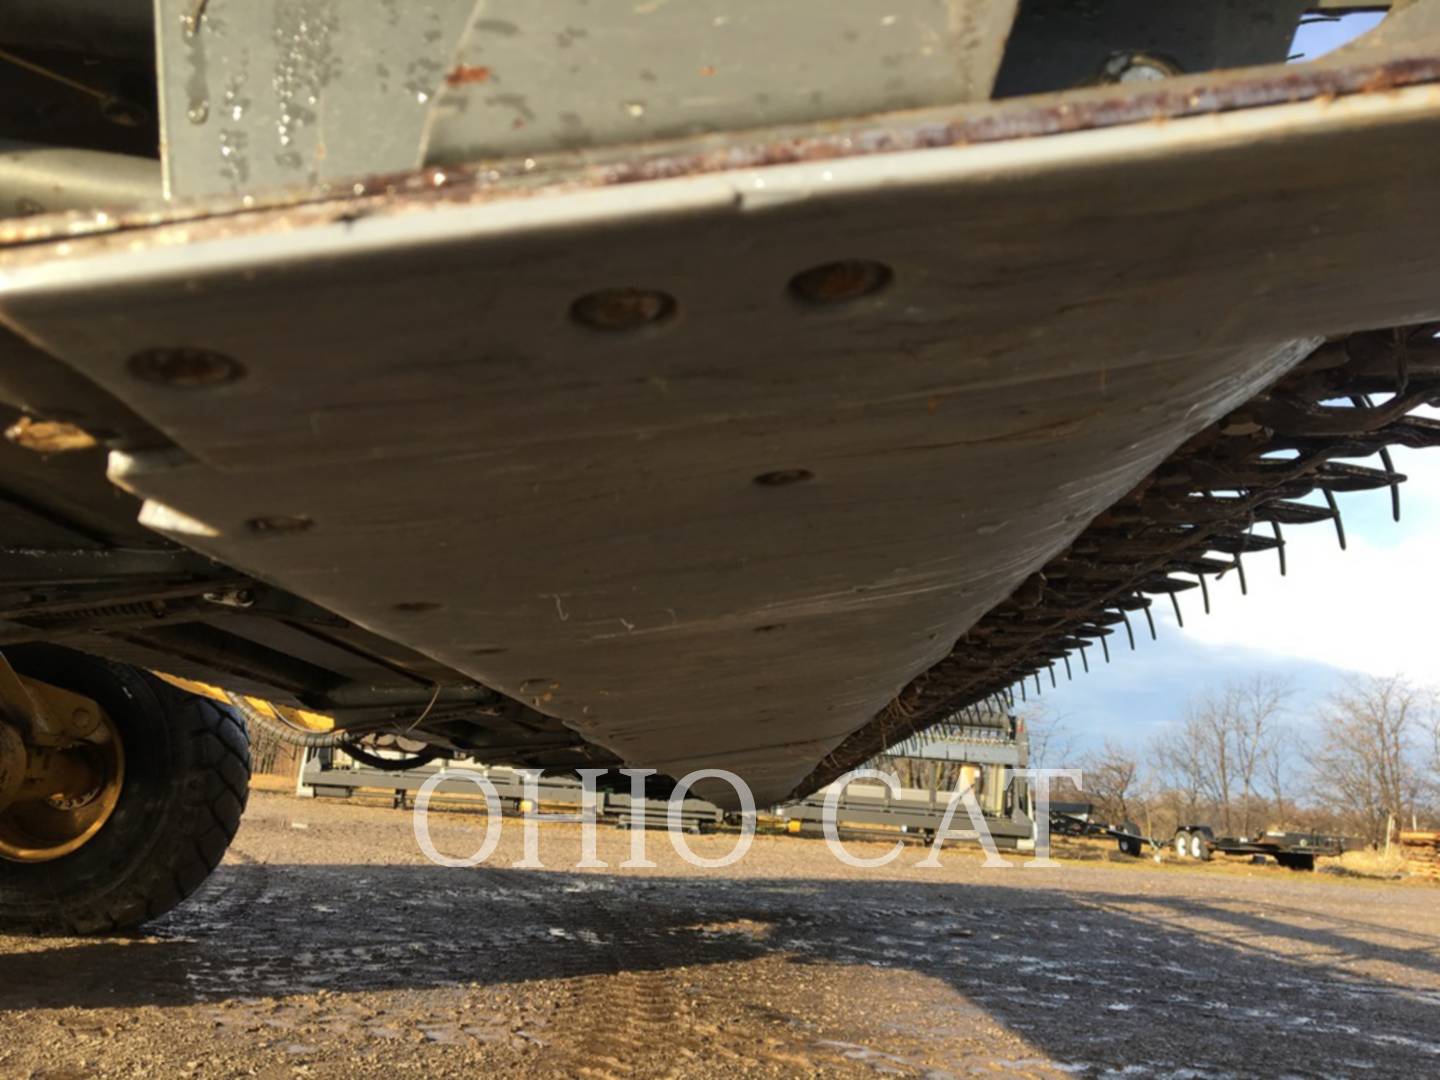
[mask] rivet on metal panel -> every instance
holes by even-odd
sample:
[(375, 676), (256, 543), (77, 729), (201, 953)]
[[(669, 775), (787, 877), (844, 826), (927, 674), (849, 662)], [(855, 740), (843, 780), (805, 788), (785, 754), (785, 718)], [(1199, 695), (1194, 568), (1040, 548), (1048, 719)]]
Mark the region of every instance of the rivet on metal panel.
[(824, 264), (803, 271), (792, 278), (789, 287), (792, 295), (808, 304), (827, 305), (853, 301), (880, 292), (893, 281), (893, 272), (886, 264), (877, 261), (864, 259), (847, 259)]
[(131, 375), (146, 382), (181, 388), (193, 388), (213, 386), (235, 381), (243, 377), (245, 373), (243, 365), (233, 358), (211, 350), (192, 347), (160, 347), (137, 352), (128, 359), (127, 368)]
[(599, 290), (580, 297), (571, 306), (571, 316), (577, 322), (589, 328), (607, 332), (626, 332), (667, 321), (675, 314), (676, 302), (672, 296), (660, 290), (623, 287)]

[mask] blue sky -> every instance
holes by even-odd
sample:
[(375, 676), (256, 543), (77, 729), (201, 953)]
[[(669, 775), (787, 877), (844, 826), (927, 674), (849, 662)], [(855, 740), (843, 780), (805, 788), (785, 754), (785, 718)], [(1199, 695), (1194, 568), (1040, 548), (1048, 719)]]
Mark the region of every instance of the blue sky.
[(1298, 61), (1315, 59), (1327, 52), (1374, 28), (1384, 17), (1384, 11), (1355, 12), (1336, 18), (1323, 19), (1307, 15), (1307, 21), (1300, 26), (1291, 48), (1292, 57)]

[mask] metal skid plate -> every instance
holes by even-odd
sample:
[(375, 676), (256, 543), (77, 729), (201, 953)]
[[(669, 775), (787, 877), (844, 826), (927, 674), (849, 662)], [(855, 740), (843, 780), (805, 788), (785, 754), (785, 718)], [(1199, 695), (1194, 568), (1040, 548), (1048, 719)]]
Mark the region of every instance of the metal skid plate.
[[(719, 766), (742, 774), (761, 803), (783, 799), (823, 755), (1191, 434), (1270, 383), (1323, 335), (1440, 315), (1440, 89), (1418, 88), (1013, 142), (828, 160), (619, 186), (560, 185), (516, 196), (490, 189), (336, 202), (328, 213), (267, 208), (22, 247), (0, 262), (0, 313), (17, 331), (108, 389), (173, 440), (176, 450), (113, 459), (112, 478), (149, 499), (144, 521), (183, 543), (278, 584), (545, 711), (634, 763), (674, 773)], [(576, 298), (614, 287), (662, 290), (674, 300), (667, 317), (630, 332), (598, 330), (575, 319)], [(809, 304), (791, 290), (794, 275), (834, 260), (876, 259), (893, 274), (886, 288), (849, 303)], [(154, 380), (185, 357), (219, 354), (223, 378)]]

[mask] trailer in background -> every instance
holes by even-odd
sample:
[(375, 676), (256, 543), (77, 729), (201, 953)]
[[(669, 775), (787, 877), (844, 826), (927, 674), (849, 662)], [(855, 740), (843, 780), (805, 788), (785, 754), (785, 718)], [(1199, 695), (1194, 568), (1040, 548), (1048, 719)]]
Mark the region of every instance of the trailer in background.
[(1217, 854), (1273, 858), (1279, 866), (1294, 870), (1314, 871), (1316, 857), (1341, 855), (1347, 848), (1343, 838), (1308, 832), (1267, 832), (1254, 837), (1215, 837), (1213, 831), (1206, 825), (1186, 825), (1177, 830), (1169, 845), (1179, 857), (1207, 861)]
[[(361, 789), (389, 794), (394, 808), (408, 808), (416, 792), (444, 768), (461, 768), (492, 783), (504, 813), (519, 815), (550, 808), (554, 812), (579, 814), (582, 803), (582, 784), (575, 776), (541, 774), (534, 783), (533, 799), (526, 793), (524, 772), (519, 769), (439, 762), (403, 771), (389, 771), (361, 765), (339, 751), (311, 751), (300, 773), (299, 784), (303, 792), (322, 798), (348, 798)], [(635, 800), (629, 792), (596, 791), (596, 819), (626, 829), (638, 822), (649, 828), (666, 828), (670, 804), (666, 799), (650, 798)], [(725, 816), (719, 807), (705, 800), (687, 797), (679, 806), (680, 827), (687, 832), (700, 833), (722, 825)], [(442, 780), (431, 794), (440, 799), (474, 802), (484, 797), (473, 780), (457, 778)]]
[[(828, 785), (807, 798), (776, 809), (793, 834), (817, 834), (822, 830), (827, 800), (836, 799), (836, 824), (854, 835), (868, 828), (883, 828), (917, 835), (929, 844), (938, 836), (943, 840), (978, 840), (978, 832), (961, 806), (950, 807), (958, 791), (969, 791), (997, 848), (1033, 852), (1036, 840), (1034, 797), (1027, 780), (1014, 772), (1028, 766), (1028, 740), (1021, 720), (997, 709), (973, 709), (893, 747), (872, 764), (883, 772), (891, 759), (928, 762), (934, 764), (927, 787), (893, 789), (871, 778)], [(954, 786), (941, 786), (938, 776), (943, 772), (954, 774)]]
[(1252, 837), (1216, 837), (1211, 827), (1201, 824), (1182, 825), (1168, 841), (1144, 835), (1135, 823), (1127, 821), (1117, 826), (1094, 821), (1090, 816), (1093, 808), (1085, 804), (1052, 804), (1050, 819), (1052, 835), (1115, 838), (1120, 852), (1135, 857), (1143, 857), (1148, 849), (1156, 853), (1167, 850), (1180, 858), (1209, 862), (1216, 854), (1272, 858), (1280, 866), (1294, 870), (1314, 870), (1316, 858), (1324, 856), (1336, 856), (1348, 849), (1344, 838), (1315, 833), (1271, 831)]
[(1143, 834), (1136, 823), (1127, 821), (1116, 826), (1092, 820), (1093, 805), (1085, 803), (1052, 803), (1049, 816), (1051, 836), (1086, 837), (1106, 837), (1116, 839), (1119, 851), (1133, 857), (1142, 857), (1147, 847), (1157, 849), (1161, 845)]
[[(1031, 852), (1035, 843), (1033, 794), (1025, 778), (1013, 775), (1028, 762), (1028, 744), (1022, 724), (1011, 714), (973, 710), (974, 721), (945, 724), (890, 751), (885, 758), (907, 758), (937, 764), (927, 788), (903, 788), (893, 793), (886, 785), (862, 779), (837, 793), (836, 825), (845, 833), (858, 836), (868, 830), (900, 832), (930, 843), (939, 835), (948, 840), (977, 840), (978, 836), (963, 808), (948, 812), (956, 792), (935, 782), (941, 770), (955, 774), (960, 790), (970, 790), (996, 847)], [(306, 758), (298, 780), (298, 792), (319, 797), (348, 797), (360, 789), (389, 794), (394, 807), (405, 808), (425, 783), (446, 765), (440, 762), (404, 771), (381, 770), (357, 762), (337, 750), (316, 750)], [(634, 801), (629, 792), (597, 791), (597, 819), (621, 827), (666, 828), (669, 814), (669, 801), (655, 797)], [(528, 813), (522, 770), (465, 764), (464, 768), (491, 781), (506, 813)], [(820, 834), (829, 787), (805, 799), (772, 810), (792, 834)], [(582, 785), (574, 776), (540, 776), (536, 803), (564, 812), (578, 812)], [(686, 831), (699, 832), (719, 827), (728, 815), (706, 800), (688, 798), (680, 806), (680, 825)], [(443, 781), (433, 794), (447, 799), (476, 801), (482, 794), (472, 781), (457, 779)]]

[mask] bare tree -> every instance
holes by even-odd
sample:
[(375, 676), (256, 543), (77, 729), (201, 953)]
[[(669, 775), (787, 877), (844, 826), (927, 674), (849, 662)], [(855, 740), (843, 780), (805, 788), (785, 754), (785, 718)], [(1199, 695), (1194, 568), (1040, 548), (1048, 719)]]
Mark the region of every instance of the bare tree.
[(1282, 775), (1281, 746), (1284, 740), (1283, 717), (1290, 688), (1285, 681), (1261, 674), (1203, 694), (1192, 701), (1183, 720), (1163, 733), (1151, 751), (1175, 805), (1178, 816), (1194, 822), (1209, 813), (1216, 816), (1223, 832), (1238, 831), (1248, 835), (1265, 809), (1266, 791), (1272, 798)]
[(1223, 693), (1234, 751), (1235, 775), (1239, 790), (1239, 823), (1242, 834), (1251, 835), (1253, 825), (1264, 824), (1252, 821), (1259, 794), (1258, 788), (1267, 760), (1282, 744), (1281, 719), (1290, 690), (1287, 682), (1265, 675), (1256, 675), (1250, 679), (1228, 686)]
[(1432, 709), (1430, 728), (1431, 742), (1431, 761), (1430, 766), (1432, 785), (1435, 790), (1435, 796), (1440, 800), (1440, 709)]
[(1029, 767), (1034, 768), (1052, 768), (1063, 767), (1074, 758), (1075, 750), (1075, 738), (1062, 716), (1056, 716), (1043, 705), (1028, 706), (1022, 718), (1029, 742)]
[(1341, 810), (1349, 824), (1377, 843), (1384, 840), (1389, 817), (1407, 822), (1422, 788), (1417, 742), (1436, 720), (1433, 696), (1412, 686), (1400, 676), (1357, 678), (1332, 695), (1323, 714), (1318, 744), (1311, 758), (1316, 798)]
[(1185, 722), (1172, 725), (1155, 738), (1149, 756), (1158, 768), (1161, 781), (1167, 791), (1177, 823), (1197, 822), (1205, 813), (1209, 771), (1206, 743), (1201, 727), (1188, 718)]
[(1139, 765), (1135, 756), (1127, 750), (1107, 739), (1101, 752), (1089, 754), (1082, 761), (1084, 790), (1091, 796), (1100, 819), (1114, 823), (1122, 822), (1132, 817), (1132, 801), (1136, 793)]
[(1274, 826), (1281, 829), (1289, 828), (1296, 817), (1296, 807), (1286, 796), (1293, 788), (1300, 737), (1288, 724), (1276, 724), (1269, 743), (1262, 753), (1261, 768), (1268, 791)]

